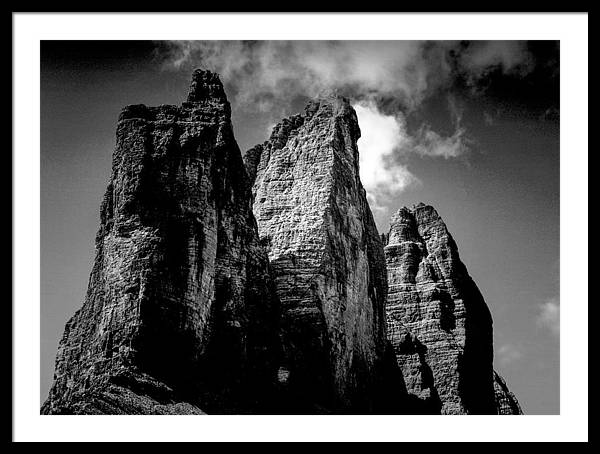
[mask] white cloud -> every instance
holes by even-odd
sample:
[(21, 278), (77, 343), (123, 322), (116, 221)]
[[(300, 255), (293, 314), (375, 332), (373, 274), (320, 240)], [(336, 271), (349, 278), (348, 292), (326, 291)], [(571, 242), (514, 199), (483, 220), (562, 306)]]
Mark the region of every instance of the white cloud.
[[(391, 116), (368, 117), (364, 110), (360, 124), (366, 132), (363, 122), (371, 120), (373, 127), (388, 125), (399, 136), (391, 139), (391, 133), (378, 130), (382, 139), (363, 139), (363, 147), (369, 141), (370, 156), (375, 156), (378, 163), (392, 158), (388, 151), (406, 144), (410, 152), (429, 157), (456, 158), (468, 151), (470, 142), (466, 128), (461, 124), (462, 112), (453, 98), (448, 96), (450, 115), (455, 130), (451, 135), (443, 136), (426, 123), (411, 138), (407, 137), (403, 115), (418, 108), (422, 101), (441, 88), (450, 86), (454, 77), (460, 74), (471, 80), (480, 80), (496, 67), (505, 73), (525, 73), (532, 69), (533, 60), (524, 41), (476, 41), (466, 44), (453, 41), (249, 41), (171, 41), (158, 44), (169, 67), (201, 67), (217, 71), (232, 88), (234, 101), (238, 107), (269, 112), (274, 122), (289, 114), (288, 107), (295, 96), (312, 97), (327, 89), (338, 89), (357, 103), (371, 106), (383, 99), (394, 101), (395, 111)], [(392, 184), (394, 191), (407, 186), (415, 177), (402, 166), (396, 164), (394, 174), (384, 173), (382, 184)], [(367, 163), (367, 178), (375, 173), (374, 166)]]
[[(469, 150), (471, 142), (462, 121), (462, 113), (453, 98), (449, 97), (449, 108), (454, 130), (450, 135), (442, 135), (427, 123), (410, 135), (407, 130), (405, 115), (418, 109), (423, 101), (441, 89), (451, 87), (455, 77), (460, 75), (470, 81), (481, 80), (495, 67), (506, 73), (523, 73), (531, 69), (532, 61), (525, 43), (514, 41), (479, 41), (467, 44), (450, 41), (427, 42), (417, 41), (172, 41), (157, 44), (168, 66), (179, 68), (201, 67), (218, 72), (230, 90), (228, 94), (237, 107), (246, 110), (268, 112), (273, 122), (288, 115), (291, 102), (297, 96), (312, 97), (326, 89), (336, 89), (353, 100), (362, 133), (359, 143), (361, 176), (373, 210), (385, 209), (385, 200), (419, 181), (408, 169), (404, 159), (410, 154), (436, 158), (458, 158)], [(388, 102), (385, 115), (378, 107)]]
[(405, 125), (401, 117), (382, 114), (373, 102), (365, 102), (354, 106), (361, 131), (361, 137), (358, 141), (360, 160), (360, 177), (369, 197), (373, 209), (381, 208), (380, 201), (381, 196), (396, 194), (409, 186), (418, 182), (417, 178), (410, 172), (406, 166), (399, 163), (393, 158), (396, 151), (405, 147), (412, 140), (406, 133)]
[[(163, 44), (163, 51), (167, 50), (167, 63), (177, 68), (198, 66), (217, 71), (225, 80), (236, 84), (238, 93), (235, 101), (250, 103), (269, 109), (270, 101), (280, 102), (284, 94), (286, 99), (295, 94), (313, 96), (323, 89), (345, 87), (362, 96), (377, 95), (387, 95), (402, 100), (406, 106), (415, 106), (425, 97), (435, 80), (441, 78), (440, 65), (429, 63), (430, 56), (423, 51), (426, 43), (414, 41), (266, 41), (252, 42), (230, 41), (174, 41)], [(437, 72), (432, 78), (434, 66)]]
[(496, 354), (497, 359), (501, 366), (505, 366), (520, 360), (523, 358), (522, 352), (512, 344), (504, 344), (497, 349)]
[(560, 304), (558, 296), (550, 299), (540, 306), (538, 315), (536, 320), (538, 325), (543, 328), (549, 329), (554, 335), (559, 336), (560, 332)]
[(455, 132), (450, 136), (443, 137), (426, 125), (419, 129), (415, 135), (411, 135), (407, 129), (405, 117), (399, 112), (394, 115), (383, 114), (374, 101), (363, 101), (354, 105), (361, 131), (361, 137), (358, 142), (360, 157), (360, 174), (362, 182), (368, 194), (371, 207), (375, 210), (384, 209), (383, 199), (396, 195), (412, 185), (420, 183), (419, 179), (412, 174), (403, 160), (411, 154), (433, 157), (456, 158), (469, 151), (469, 140), (464, 129), (460, 124), (461, 118), (459, 109), (451, 107), (455, 125)]
[(433, 131), (428, 125), (424, 125), (419, 131), (417, 137), (417, 141), (414, 146), (414, 151), (420, 155), (434, 157), (455, 158), (465, 154), (469, 149), (469, 140), (466, 133), (466, 129), (462, 127), (456, 128), (454, 133), (450, 136), (444, 137)]
[(466, 132), (464, 128), (459, 128), (450, 137), (443, 137), (428, 127), (424, 127), (419, 134), (420, 142), (416, 146), (416, 152), (422, 155), (427, 156), (450, 158), (455, 158), (464, 154), (469, 148), (466, 143)]
[(224, 80), (238, 86), (237, 102), (246, 102), (267, 108), (274, 103), (281, 102), (281, 94), (288, 98), (294, 95), (314, 96), (324, 88), (346, 88), (359, 98), (378, 96), (391, 97), (400, 101), (405, 108), (413, 109), (438, 88), (448, 86), (458, 73), (473, 81), (483, 78), (492, 70), (498, 69), (507, 74), (527, 74), (535, 65), (524, 41), (474, 41), (468, 44), (452, 41), (298, 41), (173, 41), (157, 43), (159, 54), (165, 58), (167, 66), (178, 68), (201, 67), (219, 72)]

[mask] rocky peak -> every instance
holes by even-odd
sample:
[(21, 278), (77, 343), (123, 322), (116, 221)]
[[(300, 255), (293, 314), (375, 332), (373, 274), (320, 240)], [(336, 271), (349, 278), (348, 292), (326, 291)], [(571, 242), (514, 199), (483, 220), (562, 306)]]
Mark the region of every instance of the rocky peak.
[(67, 324), (59, 348), (53, 385), (43, 409), (44, 413), (180, 413), (265, 412), (269, 391), (276, 382), (279, 346), (277, 337), (279, 306), (273, 288), (267, 256), (259, 242), (256, 222), (251, 210), (251, 193), (240, 151), (233, 135), (227, 101), (217, 74), (198, 70), (193, 75), (188, 101), (181, 106), (127, 106), (119, 117), (111, 178), (102, 204), (100, 226), (96, 240), (96, 255), (84, 304)]
[(245, 160), (248, 173), (254, 180), (254, 212), (258, 223), (261, 240), (267, 249), (275, 277), (276, 287), (282, 306), (282, 337), (285, 355), (281, 368), (287, 371), (285, 384), (292, 400), (289, 407), (298, 411), (339, 411), (373, 410), (385, 347), (385, 329), (384, 314), (386, 287), (385, 267), (382, 247), (358, 172), (358, 150), (356, 142), (360, 134), (356, 114), (347, 99), (336, 95), (312, 99), (301, 114), (292, 116), (276, 125), (269, 140), (246, 153)]
[(340, 95), (337, 91), (328, 91), (320, 95), (309, 102), (305, 108), (304, 112), (305, 118), (331, 118), (339, 124), (348, 128), (348, 131), (351, 135), (351, 140), (355, 143), (360, 137), (360, 130), (356, 113), (350, 103), (349, 99)]
[[(489, 310), (482, 296), (460, 259), (456, 245), (445, 224), (434, 208), (422, 203), (409, 208), (402, 208), (393, 216), (385, 250), (389, 286), (387, 311), (388, 336), (395, 350), (398, 363), (402, 370), (408, 391), (430, 408), (437, 408), (443, 414), (493, 414), (497, 412), (494, 388), (492, 322)], [(412, 350), (406, 346), (411, 343), (422, 346)]]
[(517, 400), (492, 367), (492, 321), (487, 305), (460, 259), (457, 246), (437, 211), (424, 203), (401, 209), (392, 217), (390, 231), (379, 236), (359, 176), (358, 141), (360, 130), (355, 112), (348, 100), (335, 92), (323, 93), (308, 103), (303, 112), (278, 122), (268, 140), (246, 152), (243, 161), (231, 125), (229, 104), (218, 74), (198, 69), (193, 73), (188, 98), (181, 106), (126, 106), (119, 115), (110, 181), (101, 206), (95, 258), (83, 307), (67, 322), (57, 355), (54, 381), (42, 413), (95, 414), (308, 413), (522, 413)]
[(358, 171), (358, 149), (355, 142), (360, 138), (360, 130), (356, 114), (348, 99), (334, 92), (327, 92), (313, 99), (306, 105), (303, 112), (284, 119), (275, 125), (268, 140), (262, 144), (257, 145), (246, 152), (244, 158), (247, 172), (252, 182), (269, 161), (272, 150), (284, 148), (289, 141), (303, 133), (315, 133), (315, 140), (319, 135), (319, 140), (336, 141), (333, 148), (339, 152), (345, 151), (348, 155), (345, 160), (351, 163), (354, 168)]
[(189, 91), (188, 93), (187, 102), (192, 103), (196, 103), (208, 101), (215, 102), (227, 102), (227, 98), (221, 81), (217, 74), (207, 70), (198, 69), (193, 72)]

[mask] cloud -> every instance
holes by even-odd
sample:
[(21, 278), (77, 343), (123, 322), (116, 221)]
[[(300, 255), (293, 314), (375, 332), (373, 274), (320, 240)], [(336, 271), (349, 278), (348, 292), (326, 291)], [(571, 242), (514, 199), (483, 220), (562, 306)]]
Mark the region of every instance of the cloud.
[[(273, 121), (290, 114), (289, 107), (296, 97), (313, 97), (325, 90), (334, 89), (355, 101), (374, 101), (388, 113), (402, 112), (406, 115), (418, 110), (424, 101), (440, 91), (452, 92), (459, 80), (465, 81), (473, 87), (472, 95), (485, 91), (485, 81), (492, 73), (499, 71), (503, 74), (524, 75), (532, 71), (535, 63), (525, 41), (477, 41), (469, 42), (447, 41), (347, 41), (164, 41), (156, 42), (157, 54), (166, 68), (185, 70), (201, 67), (218, 72), (227, 85), (228, 93), (236, 108), (270, 113)], [(458, 124), (454, 134), (444, 138), (426, 124), (420, 132), (421, 154), (431, 156), (455, 157), (465, 151), (466, 130)], [(454, 111), (452, 121), (460, 123), (461, 114)]]
[(539, 307), (539, 312), (536, 321), (538, 326), (550, 330), (554, 335), (559, 336), (560, 332), (560, 303), (558, 297), (553, 297), (548, 300)]
[(493, 114), (490, 113), (486, 111), (484, 111), (483, 114), (484, 123), (488, 126), (492, 126), (496, 123), (496, 119)]
[(424, 126), (419, 130), (418, 137), (418, 141), (415, 146), (415, 152), (423, 156), (451, 158), (456, 158), (466, 153), (469, 149), (468, 144), (469, 140), (466, 134), (466, 130), (462, 127), (458, 128), (451, 136), (443, 137), (428, 126)]
[(345, 41), (175, 41), (157, 42), (157, 49), (167, 67), (180, 68), (202, 67), (219, 72), (226, 81), (236, 85), (239, 101), (256, 103), (255, 107), (266, 107), (285, 95), (289, 97), (295, 95), (314, 96), (324, 88), (343, 88), (354, 97), (392, 97), (401, 102), (406, 109), (414, 108), (438, 89), (451, 86), (456, 77), (461, 76), (473, 81), (485, 78), (491, 71), (500, 70), (503, 74), (525, 75), (533, 69), (535, 62), (524, 41), (478, 41), (468, 42), (446, 41)]
[(462, 125), (462, 109), (458, 107), (457, 103), (453, 97), (449, 96), (448, 101), (451, 118), (454, 128), (454, 132), (449, 136), (443, 136), (436, 132), (427, 124), (422, 125), (418, 131), (412, 145), (412, 151), (422, 156), (437, 157), (442, 157), (447, 159), (460, 157), (468, 152), (473, 141), (468, 135), (466, 129)]
[(358, 142), (360, 161), (360, 176), (373, 209), (383, 209), (381, 202), (382, 197), (390, 196), (401, 191), (414, 184), (418, 184), (419, 180), (410, 172), (406, 166), (398, 162), (394, 158), (395, 153), (399, 150), (405, 149), (413, 139), (407, 135), (403, 117), (383, 114), (373, 102), (362, 102), (353, 106), (356, 112), (361, 130), (361, 137)]
[(427, 43), (415, 41), (260, 41), (254, 42), (232, 41), (174, 41), (159, 43), (168, 65), (177, 68), (199, 66), (216, 71), (227, 81), (235, 84), (237, 89), (236, 102), (253, 103), (257, 107), (270, 108), (271, 104), (294, 95), (314, 96), (325, 88), (341, 88), (358, 97), (381, 96), (392, 96), (408, 107), (415, 107), (426, 97), (429, 90), (443, 79), (440, 68), (450, 68), (441, 61), (442, 55), (427, 51)]
[(407, 167), (406, 156), (452, 159), (462, 156), (470, 150), (472, 142), (462, 121), (462, 111), (452, 96), (448, 94), (449, 123), (454, 129), (447, 136), (437, 131), (428, 123), (409, 133), (406, 118), (419, 110), (425, 100), (442, 91), (450, 94), (457, 79), (476, 84), (497, 70), (507, 74), (524, 74), (531, 69), (533, 61), (525, 43), (514, 41), (471, 42), (443, 41), (430, 42), (424, 41), (172, 41), (156, 43), (167, 67), (187, 70), (199, 66), (218, 72), (226, 84), (230, 98), (236, 107), (243, 110), (267, 112), (273, 122), (290, 114), (291, 103), (299, 96), (312, 97), (325, 90), (333, 89), (350, 98), (357, 112), (362, 133), (359, 145), (361, 160), (361, 177), (373, 209), (385, 209), (385, 200), (420, 181)]
[(517, 348), (511, 344), (505, 344), (497, 348), (496, 355), (501, 366), (506, 366), (517, 361), (521, 360), (523, 357), (523, 353)]
[(534, 66), (534, 61), (533, 57), (527, 48), (527, 43), (522, 41), (476, 41), (469, 43), (468, 47), (461, 52), (459, 58), (459, 64), (462, 72), (466, 74), (471, 80), (484, 78), (491, 71), (498, 70), (505, 74), (523, 76), (531, 72)]
[(414, 134), (409, 133), (404, 113), (384, 114), (373, 100), (357, 102), (354, 106), (362, 133), (358, 143), (360, 158), (360, 172), (361, 180), (367, 192), (373, 209), (384, 209), (383, 200), (388, 197), (392, 197), (407, 188), (422, 182), (409, 170), (405, 162), (406, 158), (412, 155), (449, 158), (456, 158), (468, 152), (470, 140), (461, 124), (461, 111), (451, 100), (450, 105), (453, 115), (453, 121), (455, 125), (455, 132), (449, 136), (443, 136), (432, 130), (429, 125), (424, 125)]

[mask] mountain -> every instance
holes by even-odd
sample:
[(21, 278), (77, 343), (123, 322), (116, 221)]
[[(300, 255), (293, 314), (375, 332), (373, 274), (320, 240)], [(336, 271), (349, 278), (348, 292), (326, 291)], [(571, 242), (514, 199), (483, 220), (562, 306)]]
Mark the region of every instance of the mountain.
[(390, 231), (384, 236), (388, 278), (388, 300), (386, 310), (388, 329), (388, 337), (392, 344), (409, 393), (420, 401), (423, 412), (449, 414), (492, 414), (518, 408), (515, 397), (508, 392), (504, 381), (493, 371), (493, 335), (491, 314), (479, 290), (460, 259), (457, 246), (441, 218), (433, 207), (422, 204), (409, 208), (402, 208), (392, 217)]
[(127, 106), (119, 115), (110, 181), (101, 208), (95, 259), (84, 304), (67, 323), (58, 350), (54, 381), (42, 413), (155, 413), (258, 412), (268, 405), (264, 399), (276, 381), (279, 346), (278, 339), (279, 305), (272, 281), (267, 257), (259, 242), (257, 228), (251, 209), (251, 188), (231, 125), (230, 107), (218, 75), (198, 69), (193, 75), (188, 99), (180, 106)]
[(435, 209), (422, 204), (402, 209), (392, 217), (390, 232), (379, 235), (359, 176), (359, 124), (349, 100), (332, 92), (311, 100), (302, 113), (288, 117), (275, 126), (269, 139), (242, 155), (233, 134), (230, 105), (218, 75), (208, 71), (195, 70), (187, 99), (181, 106), (126, 106), (119, 115), (111, 175), (101, 207), (94, 262), (84, 303), (68, 322), (58, 348), (53, 385), (41, 411), (45, 414), (208, 414), (229, 413), (324, 414), (381, 413), (404, 414), (522, 414), (518, 401), (493, 368), (492, 318), (484, 299), (459, 258), (457, 246)]
[(267, 249), (282, 310), (282, 341), (284, 356), (281, 371), (288, 394), (290, 409), (296, 411), (350, 412), (371, 411), (376, 407), (386, 346), (385, 323), (386, 274), (383, 248), (359, 176), (359, 162), (357, 142), (360, 132), (356, 115), (348, 100), (333, 93), (310, 101), (302, 113), (283, 120), (275, 126), (269, 140), (245, 153), (246, 170), (253, 181), (254, 211), (261, 241)]

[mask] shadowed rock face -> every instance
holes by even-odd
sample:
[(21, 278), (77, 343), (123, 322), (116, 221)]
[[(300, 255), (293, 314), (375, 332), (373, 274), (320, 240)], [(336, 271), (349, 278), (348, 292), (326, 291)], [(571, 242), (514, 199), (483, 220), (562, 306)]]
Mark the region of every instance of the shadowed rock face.
[(440, 217), (432, 207), (420, 204), (410, 209), (403, 208), (393, 215), (385, 249), (388, 277), (388, 291), (387, 316), (388, 336), (393, 346), (409, 393), (418, 398), (429, 412), (440, 412), (444, 414), (495, 414), (497, 410), (494, 389), (492, 319), (485, 301), (460, 260), (455, 242)]
[(282, 308), (282, 338), (284, 357), (280, 371), (281, 383), (290, 395), (289, 411), (368, 411), (374, 409), (386, 343), (384, 311), (387, 285), (383, 249), (359, 176), (357, 140), (360, 134), (355, 112), (346, 99), (332, 94), (310, 102), (303, 113), (284, 120), (275, 127), (268, 141), (249, 150), (244, 156), (248, 174), (254, 181), (254, 211), (258, 224), (261, 241), (268, 251)]
[(96, 255), (83, 307), (68, 321), (57, 354), (54, 384), (42, 409), (43, 413), (192, 413), (260, 411), (271, 385), (276, 382), (278, 303), (272, 287), (267, 255), (259, 244), (256, 224), (251, 207), (251, 190), (230, 121), (230, 107), (217, 74), (199, 70), (194, 73), (188, 99), (181, 107), (136, 105), (125, 107), (119, 116), (111, 178), (101, 208), (101, 223), (96, 239)]

